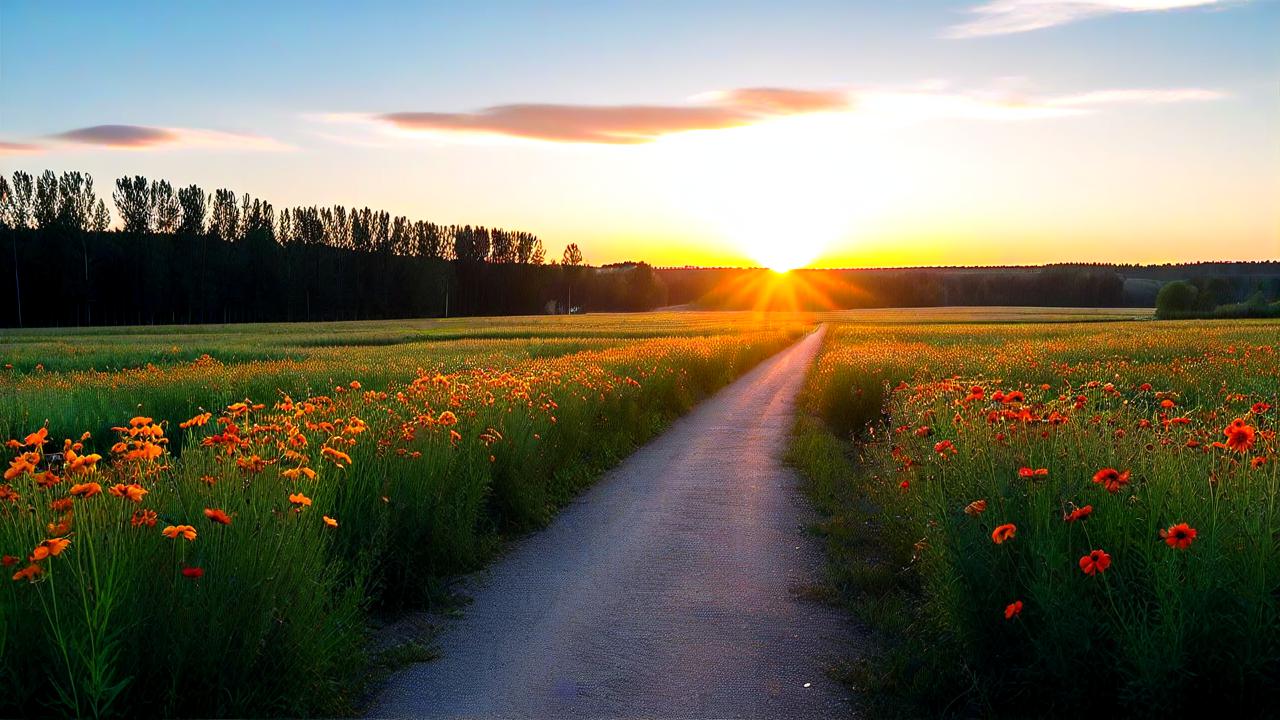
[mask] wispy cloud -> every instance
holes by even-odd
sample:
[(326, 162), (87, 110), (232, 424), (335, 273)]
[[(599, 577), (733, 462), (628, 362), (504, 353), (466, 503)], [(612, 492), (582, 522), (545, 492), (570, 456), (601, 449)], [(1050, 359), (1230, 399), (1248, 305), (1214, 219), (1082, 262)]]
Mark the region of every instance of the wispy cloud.
[(42, 146), (34, 144), (14, 142), (0, 141), (0, 155), (13, 154), (26, 154), (37, 153), (43, 150)]
[[(851, 100), (845, 92), (771, 88), (748, 88), (706, 94), (687, 105), (610, 105), (518, 104), (494, 106), (474, 112), (451, 113), (433, 112), (397, 112), (367, 116), (356, 116), (400, 130), (452, 134), (486, 134), (565, 143), (621, 144), (647, 143), (669, 134), (698, 130), (714, 130), (743, 126), (774, 117), (849, 109)], [(352, 119), (352, 116), (328, 116), (330, 120)]]
[(970, 8), (967, 12), (974, 17), (967, 22), (949, 28), (943, 36), (952, 38), (967, 38), (1027, 32), (1112, 14), (1154, 12), (1239, 3), (1247, 0), (989, 0), (983, 4)]
[(1228, 97), (1224, 92), (1199, 88), (1145, 88), (1111, 89), (1064, 95), (1041, 95), (1013, 92), (951, 90), (939, 87), (928, 87), (920, 89), (897, 90), (893, 89), (869, 90), (859, 94), (859, 106), (867, 112), (900, 120), (957, 119), (1016, 121), (1078, 116), (1100, 112), (1105, 105), (1145, 105), (1211, 101)]
[(852, 113), (889, 122), (907, 122), (946, 119), (959, 120), (1018, 121), (1085, 115), (1101, 111), (1104, 106), (1154, 104), (1216, 100), (1226, 96), (1219, 91), (1197, 88), (1147, 88), (1109, 89), (1062, 95), (1042, 95), (1008, 91), (955, 89), (937, 82), (912, 87), (872, 88), (820, 91), (779, 88), (752, 88), (711, 92), (694, 97), (687, 105), (569, 105), (533, 103), (495, 106), (471, 113), (403, 112), (379, 114), (343, 113), (308, 115), (307, 119), (332, 125), (351, 125), (357, 133), (316, 133), (328, 141), (367, 147), (386, 147), (395, 145), (395, 136), (422, 135), (444, 138), (514, 138), (555, 143), (625, 145), (643, 144), (680, 132), (737, 128), (779, 118), (818, 113)]
[(74, 129), (51, 136), (54, 140), (66, 143), (121, 150), (186, 149), (190, 148), (273, 151), (291, 149), (288, 145), (264, 136), (203, 129), (114, 124), (106, 124)]

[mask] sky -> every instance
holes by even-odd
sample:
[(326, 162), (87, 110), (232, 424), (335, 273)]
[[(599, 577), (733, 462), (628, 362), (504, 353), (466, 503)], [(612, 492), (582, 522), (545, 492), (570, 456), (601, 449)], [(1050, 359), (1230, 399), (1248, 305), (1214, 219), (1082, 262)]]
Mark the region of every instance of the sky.
[(507, 227), (538, 233), (554, 258), (566, 243), (578, 243), (591, 264), (641, 259), (658, 265), (746, 265), (835, 267), (1280, 259), (1280, 0), (882, 0), (830, 2), (380, 2), (54, 3), (8, 0), (0, 4), (0, 171), (88, 170), (104, 196), (117, 177), (134, 174), (250, 193), (281, 207), (336, 204), (372, 207), (436, 222)]

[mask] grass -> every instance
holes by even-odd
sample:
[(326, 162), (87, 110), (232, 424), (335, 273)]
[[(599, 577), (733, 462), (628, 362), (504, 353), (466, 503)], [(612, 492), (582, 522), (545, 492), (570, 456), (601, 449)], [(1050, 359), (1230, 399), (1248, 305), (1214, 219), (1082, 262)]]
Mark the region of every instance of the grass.
[[(0, 715), (153, 716), (300, 716), (350, 713), (369, 677), (428, 651), (417, 644), (370, 650), (370, 618), (436, 603), (446, 579), (486, 563), (504, 537), (538, 527), (579, 490), (698, 401), (810, 328), (807, 317), (689, 314), (441, 323), (449, 333), (482, 336), (389, 343), (369, 342), (403, 332), (392, 325), (236, 326), (223, 333), (185, 328), (10, 333), (3, 350), (13, 367), (0, 380), (0, 434), (13, 439), (0, 505), (0, 555), (17, 580), (0, 587), (0, 659), (8, 689), (0, 698)], [(153, 362), (157, 348), (177, 345), (180, 351), (162, 364)], [(422, 321), (412, 332), (436, 333), (439, 325)], [(188, 360), (177, 337), (202, 353)], [(333, 346), (313, 347), (314, 338), (332, 336)], [(94, 364), (114, 357), (112, 370)]]
[[(1184, 710), (1260, 716), (1275, 703), (1280, 685), (1280, 516), (1275, 417), (1280, 410), (1277, 323), (1264, 321), (1031, 325), (899, 325), (862, 322), (835, 324), (807, 384), (790, 454), (825, 518), (820, 529), (828, 544), (833, 585), (875, 637), (877, 650), (850, 669), (848, 679), (882, 716), (1158, 715)], [(1098, 549), (1109, 555), (1107, 569), (1088, 575), (1079, 561)], [(1182, 522), (1198, 532), (1185, 548), (1161, 535)], [(1092, 478), (1105, 467), (1128, 472), (1127, 482), (1110, 488)], [(996, 544), (992, 532), (1006, 523), (1017, 528), (1012, 538)]]

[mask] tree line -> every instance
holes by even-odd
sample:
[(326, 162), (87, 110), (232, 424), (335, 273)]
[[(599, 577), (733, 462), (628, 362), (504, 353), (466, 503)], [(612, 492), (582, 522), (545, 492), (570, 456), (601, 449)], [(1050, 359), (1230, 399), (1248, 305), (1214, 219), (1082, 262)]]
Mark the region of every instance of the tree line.
[(208, 192), (197, 185), (175, 188), (170, 182), (137, 176), (118, 178), (110, 195), (119, 225), (113, 229), (109, 210), (88, 173), (46, 171), (38, 176), (20, 171), (0, 178), (0, 230), (7, 252), (0, 252), (0, 276), (11, 281), (0, 308), (0, 325), (45, 326), (362, 319), (472, 315), (528, 314), (579, 308), (598, 310), (646, 310), (666, 300), (652, 269), (642, 263), (626, 264), (622, 272), (586, 267), (579, 247), (567, 246), (559, 262), (547, 263), (543, 241), (531, 232), (473, 225), (444, 225), (363, 207), (307, 206), (280, 209), (260, 198), (223, 189)]

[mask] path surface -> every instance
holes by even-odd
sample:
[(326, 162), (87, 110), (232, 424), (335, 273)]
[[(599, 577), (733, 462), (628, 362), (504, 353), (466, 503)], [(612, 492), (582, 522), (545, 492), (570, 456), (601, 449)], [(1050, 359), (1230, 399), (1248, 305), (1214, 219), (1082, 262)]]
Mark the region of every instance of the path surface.
[(831, 660), (849, 652), (852, 633), (839, 611), (795, 596), (794, 590), (822, 578), (822, 549), (802, 531), (808, 516), (794, 473), (782, 464), (794, 414), (794, 401), (820, 343), (821, 328), (714, 395), (620, 465), (569, 507), (545, 530), (517, 543), (473, 588), (474, 601), (440, 638), (442, 656), (437, 661), (412, 666), (394, 675), (371, 707), (371, 716), (578, 718), (614, 717), (747, 718), (845, 717), (851, 713), (842, 689), (823, 673)]

